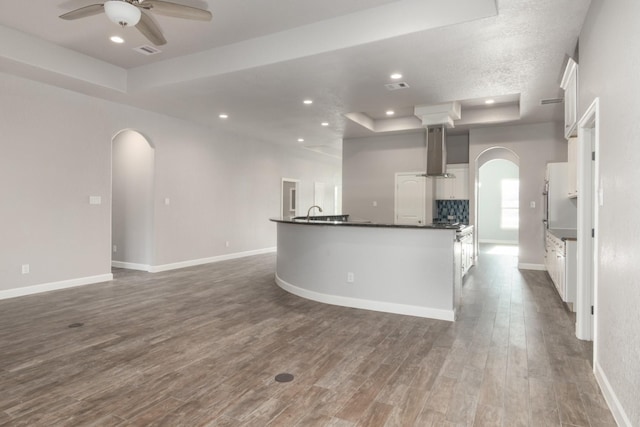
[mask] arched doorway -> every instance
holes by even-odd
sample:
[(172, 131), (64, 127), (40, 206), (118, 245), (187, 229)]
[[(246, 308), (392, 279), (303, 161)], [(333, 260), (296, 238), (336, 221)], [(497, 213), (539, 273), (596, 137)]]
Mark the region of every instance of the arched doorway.
[(495, 159), (485, 163), (479, 167), (478, 187), (478, 237), (479, 243), (487, 243), (509, 245), (518, 245), (519, 217), (519, 167), (509, 160), (501, 159)]
[(475, 243), (477, 253), (479, 243), (495, 244), (499, 245), (509, 254), (517, 255), (519, 238), (519, 213), (520, 209), (519, 186), (519, 158), (512, 150), (502, 147), (492, 147), (479, 154), (475, 160), (475, 208), (473, 212), (476, 236)]
[(146, 138), (138, 132), (131, 130), (123, 130), (112, 139), (112, 266), (117, 267), (148, 271), (153, 262), (153, 212), (154, 164), (155, 156), (154, 149)]

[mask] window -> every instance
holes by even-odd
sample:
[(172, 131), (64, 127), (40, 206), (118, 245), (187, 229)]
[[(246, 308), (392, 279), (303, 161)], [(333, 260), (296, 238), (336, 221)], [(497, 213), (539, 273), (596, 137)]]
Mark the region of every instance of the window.
[(519, 225), (519, 180), (515, 179), (505, 179), (501, 181), (501, 229), (518, 229)]

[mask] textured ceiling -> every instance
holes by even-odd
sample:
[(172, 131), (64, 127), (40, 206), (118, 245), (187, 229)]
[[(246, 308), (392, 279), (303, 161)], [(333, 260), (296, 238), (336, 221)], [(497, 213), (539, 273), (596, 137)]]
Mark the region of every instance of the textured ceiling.
[[(540, 106), (539, 99), (561, 97), (559, 83), (566, 58), (573, 54), (589, 2), (582, 0), (398, 0), (331, 0), (209, 1), (174, 0), (183, 4), (207, 8), (215, 15), (211, 24), (164, 17), (156, 18), (169, 42), (156, 56), (141, 56), (130, 49), (147, 42), (132, 29), (126, 29), (126, 45), (118, 46), (106, 41), (107, 36), (123, 31), (100, 15), (77, 21), (62, 21), (57, 16), (75, 8), (90, 4), (91, 0), (0, 2), (0, 70), (192, 121), (207, 126), (222, 126), (240, 133), (277, 143), (298, 144), (297, 138), (305, 138), (305, 145), (339, 147), (343, 138), (371, 135), (370, 131), (346, 119), (344, 114), (358, 112), (379, 120), (387, 109), (395, 109), (399, 115), (410, 114), (413, 106), (461, 100), (464, 108), (483, 108), (484, 98), (496, 98), (498, 106), (513, 102), (520, 108), (520, 123), (562, 120), (562, 105)], [(383, 86), (391, 82), (389, 74), (400, 71), (410, 88), (390, 92)], [(217, 116), (223, 111), (231, 117), (222, 123)], [(307, 96), (315, 101), (310, 107), (301, 103)], [(330, 126), (319, 126), (325, 120)]]

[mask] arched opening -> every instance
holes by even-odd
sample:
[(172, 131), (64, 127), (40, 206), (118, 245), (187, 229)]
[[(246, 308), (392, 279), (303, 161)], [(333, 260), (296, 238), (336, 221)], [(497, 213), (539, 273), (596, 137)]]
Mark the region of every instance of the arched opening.
[(123, 130), (112, 139), (112, 266), (117, 267), (148, 271), (153, 262), (153, 212), (154, 164), (155, 156), (154, 149), (146, 138), (138, 132), (131, 130)]
[(486, 163), (479, 168), (478, 211), (478, 220), (479, 228), (478, 237), (479, 243), (487, 243), (513, 245), (518, 245), (519, 215), (519, 167), (511, 161), (502, 159), (495, 159)]
[(482, 152), (475, 160), (476, 175), (475, 190), (475, 206), (476, 244), (482, 244), (497, 245), (492, 250), (511, 255), (518, 255), (520, 206), (519, 189), (519, 157), (512, 151), (503, 147), (493, 147)]

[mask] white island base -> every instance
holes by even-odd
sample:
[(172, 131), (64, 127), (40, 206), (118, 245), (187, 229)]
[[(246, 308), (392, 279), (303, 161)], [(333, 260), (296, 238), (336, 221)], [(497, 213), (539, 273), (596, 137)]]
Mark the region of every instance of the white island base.
[(349, 307), (452, 321), (456, 319), (456, 310), (459, 304), (461, 286), (460, 245), (456, 240), (456, 230), (428, 228), (406, 228), (390, 226), (346, 226), (324, 225), (282, 221), (277, 224), (278, 232), (276, 283), (283, 289), (298, 296), (320, 302)]

